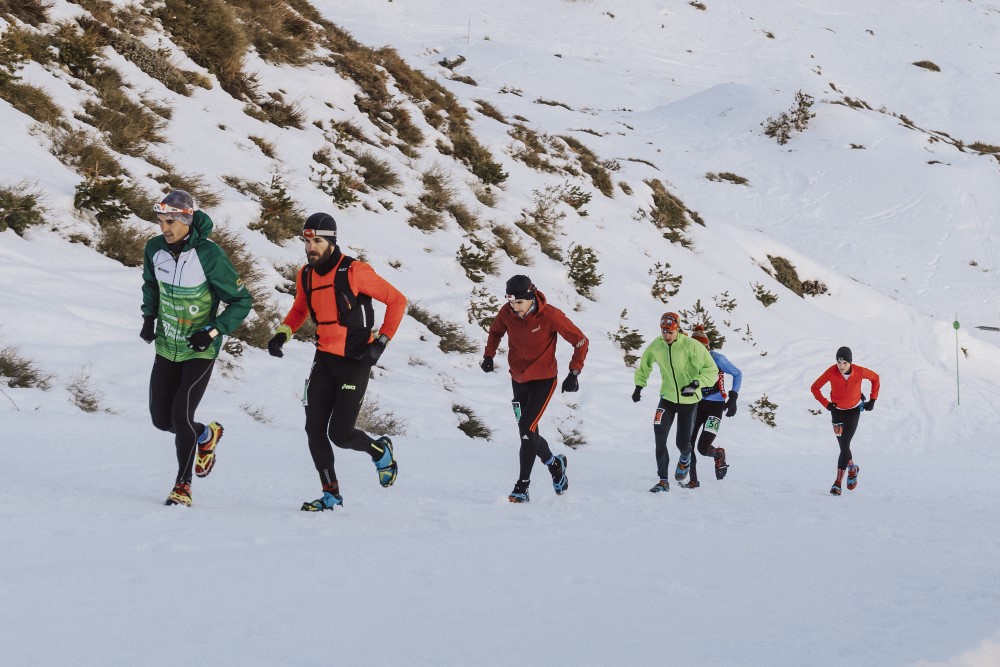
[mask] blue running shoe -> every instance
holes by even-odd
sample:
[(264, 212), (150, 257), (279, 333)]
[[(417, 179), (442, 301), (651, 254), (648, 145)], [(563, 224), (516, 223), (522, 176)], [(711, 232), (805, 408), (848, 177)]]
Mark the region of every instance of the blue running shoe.
[(380, 484), (384, 487), (388, 487), (392, 485), (396, 479), (398, 466), (395, 459), (393, 453), (391, 440), (386, 436), (382, 436), (375, 441), (374, 447), (383, 451), (381, 456), (378, 460), (373, 460), (376, 468)]
[(669, 492), (669, 480), (661, 479), (656, 485), (649, 490), (652, 494), (653, 493)]
[(678, 462), (675, 472), (675, 478), (677, 481), (681, 481), (687, 476), (690, 465), (690, 456), (685, 458), (681, 458)]
[(860, 468), (859, 466), (851, 464), (847, 470), (847, 490), (853, 490), (857, 487), (858, 481), (858, 475)]
[(526, 503), (530, 500), (528, 491), (528, 487), (530, 483), (530, 480), (519, 480), (515, 485), (513, 490), (508, 497), (509, 502), (514, 503)]
[(324, 492), (322, 497), (313, 501), (303, 503), (300, 511), (318, 512), (328, 510), (333, 510), (334, 508), (343, 506), (343, 500), (340, 495), (328, 492)]
[(548, 468), (553, 480), (553, 487), (557, 495), (562, 495), (568, 488), (568, 479), (565, 473), (568, 463), (565, 455), (555, 455), (553, 461)]

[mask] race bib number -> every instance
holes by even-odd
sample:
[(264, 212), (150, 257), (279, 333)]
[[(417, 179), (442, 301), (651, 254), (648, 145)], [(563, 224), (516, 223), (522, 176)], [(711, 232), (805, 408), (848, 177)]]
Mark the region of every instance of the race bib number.
[(511, 403), (515, 417), (516, 422), (520, 423), (521, 415), (521, 408), (520, 403), (516, 401), (512, 401)]
[(704, 430), (713, 434), (718, 434), (721, 422), (721, 418), (714, 416), (709, 416), (706, 421), (705, 425)]

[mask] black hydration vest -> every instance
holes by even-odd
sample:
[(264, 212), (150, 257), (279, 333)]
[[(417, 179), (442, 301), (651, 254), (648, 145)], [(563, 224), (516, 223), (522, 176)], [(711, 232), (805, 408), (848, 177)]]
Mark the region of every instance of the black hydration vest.
[[(344, 255), (336, 268), (332, 287), (335, 291), (338, 314), (338, 319), (334, 321), (320, 321), (313, 307), (311, 299), (313, 291), (312, 282), (313, 269), (308, 264), (303, 268), (302, 281), (308, 307), (313, 320), (317, 326), (316, 341), (320, 340), (318, 326), (336, 324), (347, 328), (344, 356), (359, 359), (371, 337), (371, 333), (374, 323), (374, 310), (371, 296), (364, 294), (355, 294), (351, 288), (348, 277), (348, 271), (355, 258)], [(330, 284), (315, 288), (319, 290), (331, 287)]]

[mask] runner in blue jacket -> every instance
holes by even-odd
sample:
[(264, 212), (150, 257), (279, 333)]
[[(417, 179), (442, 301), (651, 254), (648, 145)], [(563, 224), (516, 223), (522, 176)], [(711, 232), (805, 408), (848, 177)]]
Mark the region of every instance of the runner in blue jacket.
[[(736, 415), (738, 394), (741, 385), (742, 372), (721, 353), (712, 349), (703, 327), (695, 326), (692, 331), (691, 338), (704, 344), (709, 351), (719, 370), (717, 382), (713, 386), (701, 388), (702, 399), (699, 403), (691, 442), (692, 446), (691, 465), (689, 471), (689, 481), (681, 486), (688, 488), (696, 488), (700, 486), (697, 474), (695, 448), (703, 457), (714, 456), (716, 477), (719, 481), (724, 478), (728, 469), (724, 448), (712, 446), (721, 425), (723, 410), (728, 418)], [(726, 373), (732, 377), (731, 389), (726, 392), (724, 378)], [(701, 437), (697, 436), (701, 428)]]

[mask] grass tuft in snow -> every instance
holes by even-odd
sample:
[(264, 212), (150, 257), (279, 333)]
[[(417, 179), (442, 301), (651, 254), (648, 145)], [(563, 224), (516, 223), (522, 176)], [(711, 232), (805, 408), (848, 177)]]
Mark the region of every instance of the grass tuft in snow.
[(390, 410), (383, 409), (378, 398), (368, 393), (364, 398), (356, 424), (356, 428), (370, 434), (395, 436), (396, 435), (405, 435), (407, 424), (406, 420), (399, 417)]
[(411, 302), (408, 307), (407, 314), (422, 324), (440, 339), (438, 345), (441, 350), (446, 353), (452, 352), (467, 353), (476, 352), (479, 348), (464, 332), (459, 325), (447, 321), (441, 317), (428, 311), (417, 302)]
[(801, 297), (808, 296), (814, 296), (827, 293), (827, 286), (818, 280), (801, 281), (794, 266), (788, 259), (776, 256), (768, 255), (768, 259), (774, 270), (773, 276), (780, 283)]
[(6, 384), (12, 388), (38, 388), (44, 390), (50, 389), (53, 376), (40, 370), (35, 362), (24, 357), (13, 347), (0, 348), (0, 378), (6, 379)]
[(488, 439), (492, 436), (492, 431), (483, 420), (476, 416), (472, 408), (461, 404), (452, 404), (452, 412), (461, 416), (458, 428), (469, 437), (474, 438)]

